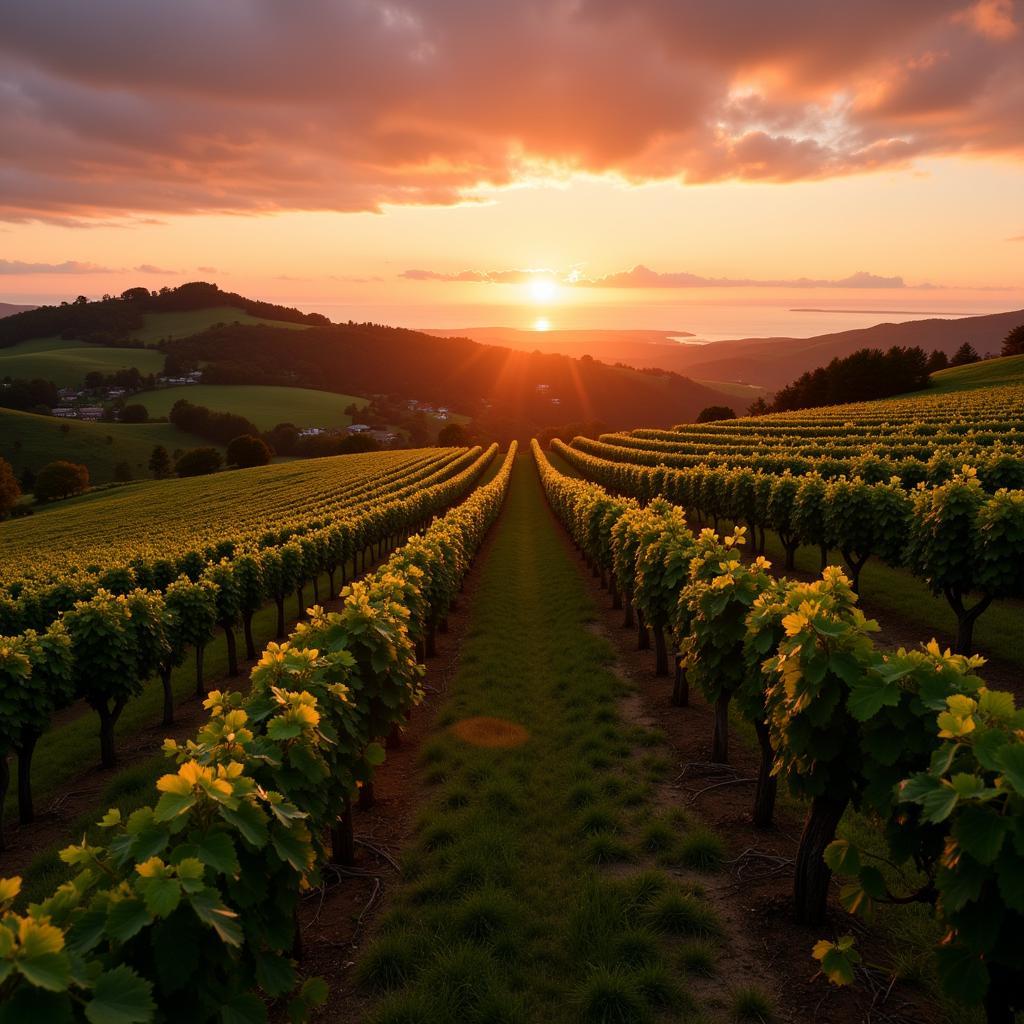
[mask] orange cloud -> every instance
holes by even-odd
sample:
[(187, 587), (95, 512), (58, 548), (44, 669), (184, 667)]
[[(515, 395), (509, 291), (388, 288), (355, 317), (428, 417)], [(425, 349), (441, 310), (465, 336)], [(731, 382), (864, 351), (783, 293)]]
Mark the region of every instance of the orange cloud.
[(36, 0), (6, 7), (0, 51), (0, 218), (71, 223), (147, 214), (297, 210), (377, 210), (388, 204), (449, 204), (479, 197), (483, 186), (509, 186), (535, 174), (610, 173), (631, 182), (818, 179), (904, 165), (919, 157), (983, 153), (1019, 158), (1024, 147), (1024, 45), (1014, 0), (859, 0), (855, 3), (667, 0), (532, 0), (502, 5), (471, 0), (419, 0), (380, 5), (361, 0), (310, 0), (302, 4), (142, 0)]
[[(594, 278), (583, 276), (577, 269), (561, 276), (550, 270), (515, 270), (442, 272), (422, 269), (405, 270), (397, 276), (408, 280), (427, 281), (489, 283), (525, 283), (541, 275), (556, 277), (562, 284), (583, 287), (636, 288), (707, 288), (726, 287), (873, 289), (899, 289), (909, 287), (901, 276), (881, 276), (861, 270), (842, 279), (815, 279), (803, 277), (788, 279), (713, 278), (687, 272), (658, 272), (640, 264), (631, 269)], [(937, 285), (921, 284), (913, 287), (933, 290)]]

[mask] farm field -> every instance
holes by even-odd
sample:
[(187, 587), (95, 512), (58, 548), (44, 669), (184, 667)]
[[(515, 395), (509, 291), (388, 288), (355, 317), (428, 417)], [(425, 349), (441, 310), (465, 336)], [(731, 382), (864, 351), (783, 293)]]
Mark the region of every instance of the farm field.
[(365, 398), (310, 389), (273, 386), (227, 385), (206, 385), (200, 384), (139, 392), (132, 396), (132, 401), (144, 404), (151, 417), (166, 417), (175, 403), (181, 399), (221, 412), (228, 412), (246, 417), (261, 430), (270, 430), (277, 424), (289, 422), (300, 428), (313, 426), (342, 427), (351, 424), (351, 418), (343, 410), (354, 403), (362, 408), (368, 403)]
[(170, 453), (208, 443), (167, 423), (124, 424), (65, 420), (14, 410), (0, 409), (0, 456), (9, 461), (18, 475), (27, 467), (36, 472), (48, 463), (62, 458), (88, 466), (91, 484), (109, 483), (115, 479), (115, 468), (119, 462), (127, 462), (136, 480), (150, 477), (148, 462), (154, 446), (161, 445)]
[(163, 354), (153, 349), (144, 349), (100, 346), (79, 341), (56, 338), (42, 338), (23, 342), (7, 348), (0, 348), (0, 378), (6, 377), (51, 380), (59, 387), (81, 385), (86, 375), (92, 371), (110, 375), (118, 370), (134, 367), (144, 374), (161, 372), (164, 362)]
[(69, 499), (35, 516), (0, 524), (0, 561), (6, 581), (29, 575), (43, 578), (68, 566), (121, 565), (136, 557), (173, 558), (177, 553), (230, 540), (238, 544), (272, 530), (281, 530), (298, 516), (308, 522), (347, 506), (350, 496), (359, 494), (377, 477), (398, 479), (420, 467), (441, 468), (465, 453), (466, 449), (411, 450), (367, 453), (225, 471), (206, 477), (141, 481), (130, 486)]
[(244, 326), (257, 326), (262, 325), (303, 331), (307, 325), (256, 317), (241, 309), (229, 306), (219, 306), (181, 312), (145, 313), (143, 327), (132, 334), (133, 339), (152, 344), (167, 339), (186, 337), (203, 331), (218, 324), (240, 324)]
[[(67, 807), (65, 828), (86, 838), (116, 878), (135, 823), (151, 820), (171, 866), (179, 814), (200, 828), (204, 784), (189, 782), (208, 760), (285, 792), (273, 834), (230, 816), (217, 826), (247, 867), (237, 877), (215, 851), (208, 869), (226, 908), (255, 874), (274, 877), (278, 900), (244, 904), (248, 921), (302, 922), (303, 956), (274, 952), (275, 969), (324, 978), (301, 991), (338, 1021), (450, 1023), (453, 1004), (464, 1021), (805, 1021), (827, 1005), (830, 1020), (851, 1024), (864, 1018), (864, 985), (834, 988), (817, 968), (840, 980), (866, 958), (884, 981), (881, 1008), (912, 1024), (981, 1024), (975, 997), (933, 952), (958, 910), (903, 895), (920, 883), (892, 829), (914, 842), (924, 825), (963, 844), (954, 866), (930, 838), (916, 851), (922, 876), (943, 887), (965, 862), (999, 881), (1016, 854), (986, 860), (963, 821), (1013, 816), (1013, 724), (1023, 662), (1013, 639), (1024, 620), (1019, 564), (1024, 554), (1024, 495), (1005, 485), (1019, 467), (1018, 379), (1001, 371), (992, 387), (659, 431), (641, 430), (496, 457), (493, 449), (424, 449), (295, 462), (183, 481), (153, 481), (86, 496), (0, 530), (10, 609), (46, 631), (47, 649), (29, 631), (6, 643), (27, 652), (31, 672), (55, 680), (65, 632), (71, 657), (109, 665), (121, 600), (145, 623), (150, 600), (169, 610), (206, 586), (211, 619), (159, 688), (141, 676), (125, 698), (128, 709), (100, 747), (107, 776), (76, 790), (75, 768), (96, 758), (89, 714), (107, 706), (79, 672), (79, 697), (35, 743), (39, 797)], [(62, 826), (24, 824), (13, 849), (26, 899), (39, 900), (78, 870), (57, 858)], [(1000, 782), (977, 812), (947, 778), (950, 763), (929, 756), (945, 742), (958, 742), (957, 771)], [(163, 699), (182, 707), (170, 748), (180, 774), (157, 762), (154, 720)], [(993, 733), (995, 768), (973, 762), (956, 714)], [(1011, 949), (1018, 920), (1012, 894), (985, 903)], [(216, 688), (231, 680), (243, 619), (251, 672), (235, 698)], [(156, 978), (162, 1004), (184, 1014), (196, 996)], [(233, 999), (262, 990), (263, 967), (232, 975)], [(333, 602), (334, 616), (301, 611), (339, 592), (339, 567), (357, 583)], [(932, 637), (995, 655), (990, 665), (926, 644)], [(284, 600), (300, 619), (285, 645), (255, 646), (285, 629)], [(213, 966), (232, 938), (199, 930)], [(948, 785), (954, 804), (939, 817), (927, 793)], [(141, 656), (149, 640), (125, 619), (123, 638)], [(974, 932), (958, 931), (957, 956), (974, 956)], [(848, 918), (869, 900), (880, 906), (866, 926)], [(110, 632), (100, 652), (87, 639), (100, 621)], [(314, 865), (310, 897), (300, 898), (302, 865)], [(270, 718), (260, 737), (243, 728), (249, 716)], [(920, 821), (897, 794), (920, 792)], [(213, 687), (204, 712), (187, 696)], [(126, 768), (109, 756), (120, 745), (132, 752)], [(89, 608), (68, 604), (84, 581)], [(22, 808), (22, 794), (7, 794), (8, 815)], [(947, 573), (933, 597), (926, 573)], [(95, 588), (102, 580), (126, 595), (122, 600)]]

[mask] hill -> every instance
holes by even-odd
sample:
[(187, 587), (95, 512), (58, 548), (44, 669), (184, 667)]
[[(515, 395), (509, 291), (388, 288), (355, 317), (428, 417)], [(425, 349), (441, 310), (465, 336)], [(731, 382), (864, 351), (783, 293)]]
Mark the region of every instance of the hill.
[(60, 419), (0, 408), (0, 456), (10, 462), (19, 476), (26, 467), (36, 472), (50, 461), (64, 459), (87, 465), (93, 485), (114, 481), (114, 468), (120, 462), (127, 462), (135, 478), (149, 476), (148, 461), (154, 446), (163, 445), (170, 453), (209, 443), (181, 431), (169, 423), (134, 424), (98, 423)]
[(228, 412), (246, 417), (262, 430), (269, 430), (279, 423), (289, 422), (300, 428), (313, 426), (334, 427), (348, 426), (352, 419), (343, 410), (354, 402), (362, 408), (368, 401), (357, 396), (303, 388), (249, 385), (195, 385), (140, 392), (132, 396), (132, 401), (145, 405), (151, 417), (166, 417), (174, 403), (183, 398), (194, 404), (205, 406), (218, 412)]
[(893, 346), (919, 346), (926, 351), (940, 350), (951, 356), (964, 342), (969, 342), (981, 353), (998, 352), (1003, 339), (1012, 328), (1024, 322), (1024, 309), (1010, 312), (950, 320), (937, 318), (899, 323), (885, 323), (866, 328), (805, 338), (751, 338), (716, 342), (700, 346), (681, 346), (684, 351), (675, 359), (673, 368), (703, 379), (743, 380), (773, 388), (783, 386), (806, 371), (863, 348), (887, 349)]
[[(585, 353), (608, 362), (623, 362), (636, 368), (657, 367), (677, 372), (712, 387), (729, 387), (719, 382), (741, 382), (771, 390), (785, 385), (805, 372), (865, 347), (888, 349), (894, 345), (919, 346), (927, 351), (940, 350), (950, 355), (967, 340), (981, 353), (998, 352), (1003, 338), (1012, 327), (1024, 322), (1024, 310), (1003, 313), (954, 319), (935, 318), (898, 323), (881, 323), (871, 327), (804, 338), (780, 337), (749, 338), (711, 342), (703, 344), (687, 343), (688, 332), (590, 330), (537, 332), (500, 328), (476, 328), (461, 332), (474, 340), (517, 348), (578, 355)], [(751, 391), (750, 398), (757, 398), (759, 391)], [(439, 335), (452, 332), (430, 331)]]
[(0, 302), (0, 318), (10, 316), (17, 313), (21, 313), (36, 308), (31, 305), (23, 305)]
[(1009, 384), (1024, 383), (1024, 354), (991, 359), (964, 366), (954, 367), (932, 374), (931, 379), (932, 386), (928, 393), (933, 394), (968, 390)]
[(0, 349), (0, 379), (7, 377), (32, 379), (39, 378), (52, 381), (59, 387), (81, 385), (87, 373), (97, 371), (106, 375), (121, 369), (136, 368), (143, 374), (157, 373), (162, 369), (164, 360), (161, 353), (153, 349), (93, 345), (82, 341), (61, 339), (57, 336), (25, 341)]
[(354, 394), (385, 394), (432, 403), (472, 415), (498, 437), (525, 436), (551, 425), (598, 420), (613, 428), (640, 423), (656, 426), (693, 418), (703, 407), (724, 402), (729, 397), (677, 374), (611, 366), (585, 355), (578, 359), (559, 354), (515, 351), (505, 347), (480, 344), (467, 338), (440, 338), (420, 332), (371, 324), (340, 324), (313, 327), (298, 333), (267, 327), (227, 326), (166, 344), (167, 351), (185, 360), (204, 364), (204, 379), (209, 383), (313, 385)]
[[(39, 338), (57, 337), (103, 344), (124, 344), (135, 340), (156, 341), (170, 334), (194, 333), (218, 322), (240, 320), (243, 313), (251, 320), (281, 322), (297, 325), (325, 324), (330, 322), (324, 316), (257, 300), (222, 290), (213, 283), (194, 282), (152, 293), (146, 288), (130, 288), (118, 296), (90, 303), (82, 296), (72, 302), (34, 308), (0, 318), (0, 348)], [(152, 314), (176, 314), (162, 322), (146, 321)]]

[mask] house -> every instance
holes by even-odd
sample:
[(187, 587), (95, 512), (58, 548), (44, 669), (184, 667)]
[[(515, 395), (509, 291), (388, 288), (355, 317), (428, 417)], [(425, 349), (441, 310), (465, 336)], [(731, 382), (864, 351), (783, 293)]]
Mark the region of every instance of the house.
[(323, 428), (317, 427), (310, 427), (308, 428), (303, 428), (298, 431), (298, 436), (301, 438), (321, 436), (329, 432)]
[(58, 390), (58, 397), (63, 401), (72, 400), (78, 398), (81, 394), (80, 390), (70, 387), (65, 387)]
[(360, 434), (370, 432), (370, 427), (365, 424), (352, 424), (347, 427), (347, 431), (351, 434)]
[(546, 392), (550, 390), (550, 384), (541, 384), (535, 385), (535, 390), (540, 393)]
[(398, 439), (398, 435), (392, 431), (376, 430), (366, 430), (365, 436), (372, 438), (383, 446), (389, 445), (393, 443)]
[(51, 409), (51, 414), (55, 417), (66, 419), (76, 418), (77, 414), (77, 410), (75, 408), (68, 406), (63, 406)]
[(82, 406), (77, 409), (79, 419), (90, 421), (98, 421), (102, 418), (104, 411), (103, 407), (99, 406)]

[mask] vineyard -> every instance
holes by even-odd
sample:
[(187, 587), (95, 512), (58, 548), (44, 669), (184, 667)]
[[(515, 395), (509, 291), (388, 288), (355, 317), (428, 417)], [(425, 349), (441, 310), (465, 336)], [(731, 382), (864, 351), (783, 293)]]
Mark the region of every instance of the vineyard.
[[(64, 837), (60, 878), (44, 891), (1, 869), (0, 1021), (402, 1021), (783, 1021), (864, 1019), (1012, 1023), (1024, 990), (1024, 715), (1015, 683), (988, 686), (973, 627), (985, 613), (1024, 626), (1024, 386), (1014, 382), (888, 401), (552, 442), (550, 450), (426, 449), (299, 462), (92, 494), (0, 529), (0, 788), (14, 781), (21, 828), (33, 821), (32, 757), (80, 712), (96, 716), (100, 771), (117, 771), (116, 724), (126, 708), (159, 685), (165, 727), (175, 726), (174, 671), (192, 659), (200, 724), (164, 741), (165, 766), (148, 781), (146, 801), (95, 806), (87, 832)], [(923, 629), (914, 643), (894, 644), (858, 594), (870, 559), (940, 595), (957, 617), (952, 651)], [(204, 679), (204, 654), (223, 635), (227, 680)], [(888, 962), (899, 945), (912, 949), (918, 986)], [(259, 651), (252, 618), (270, 612), (277, 638)], [(253, 668), (241, 685), (236, 630)], [(284, 599), (294, 597), (299, 619), (289, 632)], [(764, 913), (747, 920), (755, 892)]]

